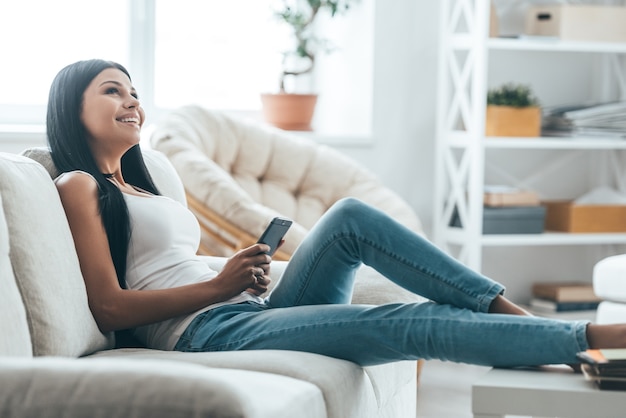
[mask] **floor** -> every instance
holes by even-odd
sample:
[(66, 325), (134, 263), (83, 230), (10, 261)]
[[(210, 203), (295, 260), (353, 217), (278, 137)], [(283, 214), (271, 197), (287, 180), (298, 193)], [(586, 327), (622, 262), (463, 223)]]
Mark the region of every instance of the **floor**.
[(490, 369), (485, 367), (438, 361), (427, 361), (422, 370), (417, 393), (417, 418), (471, 418), (471, 384), (478, 379)]

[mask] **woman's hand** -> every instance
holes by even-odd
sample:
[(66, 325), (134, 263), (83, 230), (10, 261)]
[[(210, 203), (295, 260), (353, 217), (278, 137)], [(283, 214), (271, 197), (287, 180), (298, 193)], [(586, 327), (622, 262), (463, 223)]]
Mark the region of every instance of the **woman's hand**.
[(255, 245), (239, 251), (228, 260), (224, 267), (212, 282), (219, 285), (224, 294), (234, 296), (245, 290), (255, 295), (259, 296), (266, 292), (271, 281), (269, 276), (270, 270), (271, 257), (265, 253), (269, 250), (269, 246), (262, 244), (253, 244)]

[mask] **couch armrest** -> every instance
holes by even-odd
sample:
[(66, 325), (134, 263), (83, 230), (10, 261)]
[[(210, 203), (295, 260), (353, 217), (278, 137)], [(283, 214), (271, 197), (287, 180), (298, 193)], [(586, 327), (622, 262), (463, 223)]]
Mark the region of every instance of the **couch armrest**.
[[(105, 416), (109, 418), (157, 417), (262, 417), (285, 416), (284, 411), (302, 411), (298, 404), (307, 405), (318, 413), (323, 412), (323, 403), (318, 389), (312, 384), (287, 377), (263, 373), (229, 369), (215, 369), (177, 362), (158, 360), (114, 359), (76, 359), (49, 357), (31, 359), (0, 358), (0, 379), (2, 386), (0, 393), (0, 416), (25, 418), (47, 416), (61, 416), (67, 418), (93, 416)], [(271, 390), (258, 390), (275, 384), (279, 393), (273, 395)], [(291, 396), (284, 396), (294, 386)]]

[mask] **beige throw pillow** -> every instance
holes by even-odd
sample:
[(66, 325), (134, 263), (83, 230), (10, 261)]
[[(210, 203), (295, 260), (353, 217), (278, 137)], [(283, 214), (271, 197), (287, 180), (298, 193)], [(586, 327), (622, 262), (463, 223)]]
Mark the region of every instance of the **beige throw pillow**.
[(26, 315), (25, 309), (18, 289), (15, 280), (9, 255), (9, 240), (8, 229), (2, 207), (2, 196), (0, 196), (0, 319), (0, 356), (17, 356), (32, 357), (32, 349)]
[(88, 305), (86, 292), (69, 226), (56, 188), (47, 171), (38, 163), (28, 158), (12, 154), (0, 153), (0, 190), (10, 238), (10, 257), (16, 280), (24, 302), (35, 356), (80, 356), (113, 346), (113, 334), (103, 335), (98, 329)]

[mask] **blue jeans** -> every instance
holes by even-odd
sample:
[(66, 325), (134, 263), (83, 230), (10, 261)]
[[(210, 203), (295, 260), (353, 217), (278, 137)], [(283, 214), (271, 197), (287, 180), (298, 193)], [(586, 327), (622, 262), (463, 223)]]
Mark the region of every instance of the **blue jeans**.
[[(503, 286), (469, 269), (380, 211), (353, 199), (344, 199), (336, 204), (320, 219), (293, 255), (276, 287), (262, 305), (250, 302), (219, 307), (198, 315), (183, 334), (174, 349), (182, 351), (205, 351), (279, 349), (311, 352), (348, 360), (364, 366), (394, 361), (437, 358), (443, 360), (495, 366), (513, 366), (570, 363), (577, 363), (576, 353), (588, 348), (585, 322), (569, 322), (531, 317), (487, 313), (492, 300), (504, 291)], [(362, 263), (371, 266), (397, 284), (410, 291), (428, 298), (429, 302), (375, 306), (350, 304), (356, 271)]]

